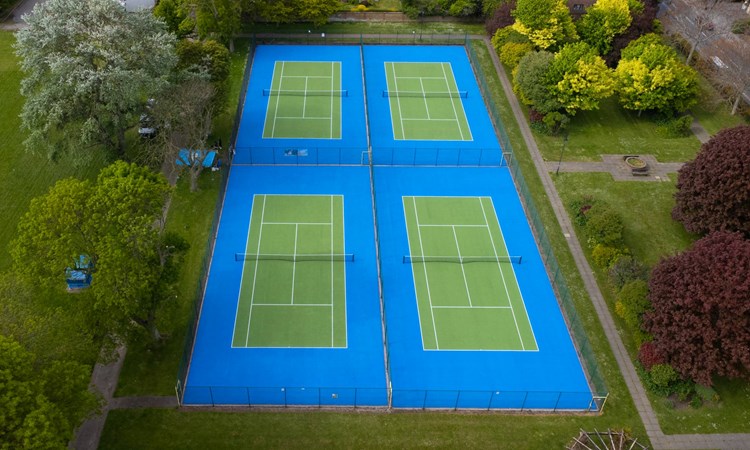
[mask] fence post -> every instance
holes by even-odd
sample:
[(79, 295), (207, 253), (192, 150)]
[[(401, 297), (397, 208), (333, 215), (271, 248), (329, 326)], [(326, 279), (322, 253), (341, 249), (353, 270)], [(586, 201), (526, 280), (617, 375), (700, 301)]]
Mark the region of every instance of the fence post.
[(556, 400), (555, 406), (553, 410), (553, 412), (556, 412), (559, 404), (560, 399), (562, 395), (562, 392), (559, 392), (558, 395), (557, 402)]
[(211, 401), (211, 405), (214, 406), (215, 406), (214, 398), (213, 393), (213, 389), (212, 387), (208, 387)]
[(428, 391), (429, 390), (425, 390), (424, 392), (423, 405), (422, 410), (426, 409), (426, 402)]
[(522, 404), (520, 409), (522, 412), (525, 406), (526, 401), (528, 397), (528, 391), (525, 391), (524, 400), (523, 398)]

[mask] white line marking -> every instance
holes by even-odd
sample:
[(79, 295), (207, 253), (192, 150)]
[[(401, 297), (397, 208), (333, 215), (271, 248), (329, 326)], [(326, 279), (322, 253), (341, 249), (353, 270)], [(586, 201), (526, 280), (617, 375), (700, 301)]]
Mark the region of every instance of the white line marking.
[[(291, 303), (293, 306), (294, 302), (295, 279), (296, 271), (296, 262), (294, 260), (292, 270), (292, 276), (291, 299)], [(294, 255), (295, 259), (297, 254), (298, 236), (298, 230), (299, 226), (298, 223), (295, 227)]]
[(263, 224), (284, 225), (315, 225), (328, 226), (332, 225), (332, 223), (320, 222), (277, 222), (274, 221), (270, 222), (263, 222)]
[[(455, 99), (451, 98), (451, 103), (453, 110), (456, 124), (458, 129), (461, 136), (461, 140), (465, 140), (464, 134), (461, 126), (459, 117), (456, 108), (455, 103)], [(446, 85), (450, 93), (451, 87), (448, 81), (448, 76), (445, 70), (445, 63), (441, 63), (441, 68), (443, 72)]]
[(458, 224), (454, 225), (450, 224), (420, 224), (417, 226), (422, 227), (458, 227), (469, 228), (473, 227), (486, 228), (486, 225), (478, 224)]
[[(525, 346), (518, 325), (512, 302), (505, 279), (502, 266), (498, 261), (498, 268), (508, 300), (512, 314), (519, 339), (523, 350), (525, 350)], [(487, 217), (483, 202), (481, 197), (478, 197), (484, 218), (487, 225), (487, 229), (495, 256), (498, 257), (497, 250), (491, 230)], [(499, 220), (498, 223), (499, 226)]]
[[(434, 314), (433, 311), (433, 305), (431, 299), (431, 294), (429, 282), (427, 273), (426, 264), (422, 264), (424, 272), (425, 279), (425, 283), (427, 288), (428, 298), (432, 319), (436, 348), (439, 349), (439, 345)], [(422, 254), (423, 259), (424, 257), (424, 250), (422, 242), (421, 232), (419, 227), (417, 227), (420, 247), (420, 251)], [(416, 197), (412, 197), (414, 208), (416, 223), (419, 224), (419, 220), (416, 201)]]
[(317, 304), (299, 303), (292, 304), (285, 304), (263, 303), (257, 303), (253, 306), (276, 307), (274, 306), (283, 307), (299, 307), (303, 306), (316, 307), (331, 307), (334, 305), (328, 304)]
[[(470, 294), (468, 282), (466, 276), (464, 265), (460, 264), (466, 291), (470, 308), (472, 305), (471, 294)], [(460, 247), (457, 236), (455, 226), (451, 226), (452, 229), (457, 250), (459, 259), (461, 259), (461, 254)]]
[[(401, 140), (406, 140), (405, 134), (405, 130), (403, 120), (403, 116), (400, 102), (400, 98), (396, 97), (396, 101), (398, 108), (399, 115), (399, 119), (401, 126)], [(398, 84), (396, 72), (395, 67), (395, 63), (391, 62), (391, 66), (394, 78), (394, 86), (396, 91), (398, 91)], [(394, 132), (394, 141), (395, 139), (395, 129)]]
[[(334, 97), (335, 96), (331, 95), (330, 102), (330, 127), (329, 138), (333, 139), (333, 115), (334, 101)], [(330, 78), (331, 84), (331, 92), (335, 91), (334, 90), (334, 73), (335, 71), (333, 62), (331, 62), (331, 74)]]
[[(246, 339), (245, 346), (247, 346), (249, 342), (249, 331), (251, 322), (253, 305), (254, 300), (254, 296), (256, 285), (257, 275), (259, 263), (256, 257), (253, 279), (253, 282), (251, 292), (251, 297), (250, 310), (248, 316), (248, 321), (246, 333)], [(261, 221), (258, 239), (258, 245), (257, 243), (256, 253), (260, 253), (260, 247), (263, 228), (263, 222), (265, 210), (266, 200), (267, 196), (263, 194), (263, 201), (261, 215)]]
[[(330, 249), (331, 255), (331, 310), (331, 347), (333, 347), (335, 342), (334, 335), (334, 309), (335, 305), (334, 298), (334, 256), (333, 258), (334, 250), (334, 240), (333, 225), (330, 226), (330, 235), (331, 245)], [(333, 223), (333, 195), (330, 198), (330, 221), (332, 225)]]
[(449, 306), (445, 305), (447, 306), (434, 306), (433, 309), (511, 309), (511, 307), (507, 306)]
[(302, 117), (305, 118), (306, 114), (306, 103), (307, 99), (308, 83), (309, 78), (308, 77), (304, 77), (305, 82), (305, 86), (304, 91), (303, 100)]
[(430, 120), (430, 113), (425, 91), (422, 78), (419, 78), (421, 90), (421, 94), (423, 95), (423, 101), (424, 103), (427, 116), (427, 120)]

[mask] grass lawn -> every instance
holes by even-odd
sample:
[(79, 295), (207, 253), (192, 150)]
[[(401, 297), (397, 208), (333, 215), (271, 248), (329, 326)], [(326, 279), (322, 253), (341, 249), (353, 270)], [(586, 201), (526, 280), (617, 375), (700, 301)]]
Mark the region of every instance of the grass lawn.
[[(457, 446), (537, 449), (562, 448), (581, 429), (628, 429), (643, 442), (648, 444), (644, 430), (581, 281), (522, 140), (508, 103), (503, 95), (488, 52), (483, 43), (473, 42), (511, 140), (515, 146), (516, 156), (530, 184), (530, 190), (543, 219), (562, 269), (568, 281), (580, 317), (586, 328), (610, 393), (603, 415), (524, 415), (441, 413), (376, 413), (358, 412), (344, 413), (317, 411), (293, 412), (237, 412), (154, 410), (118, 410), (110, 412), (100, 448), (209, 448), (266, 447), (300, 448), (305, 447), (363, 448), (386, 447), (404, 448), (432, 446), (453, 447)], [(129, 353), (118, 394), (149, 393), (169, 394), (165, 389), (174, 382), (178, 354), (168, 357), (176, 359), (172, 373), (148, 362), (152, 357), (134, 356)], [(198, 225), (211, 216), (212, 210), (201, 209), (179, 215)], [(127, 368), (131, 361), (141, 361), (136, 371)], [(147, 378), (163, 378), (164, 382), (147, 382)], [(148, 390), (140, 389), (140, 383), (149, 384)], [(176, 203), (170, 214), (176, 214), (179, 207)], [(198, 240), (195, 245), (203, 247), (205, 241)]]
[(88, 161), (72, 161), (68, 157), (56, 163), (49, 161), (46, 156), (27, 152), (23, 144), (27, 134), (21, 130), (20, 113), (25, 99), (20, 94), (20, 82), (23, 76), (12, 46), (15, 41), (14, 34), (0, 30), (0, 91), (2, 98), (2, 106), (0, 110), (0, 181), (0, 203), (3, 213), (0, 222), (0, 270), (6, 270), (11, 263), (8, 253), (8, 245), (15, 236), (19, 219), (27, 210), (31, 199), (45, 193), (57, 180), (68, 177), (87, 178), (94, 178), (102, 166), (106, 165), (107, 157), (102, 153), (97, 153)]
[(304, 33), (311, 32), (311, 43), (315, 40), (322, 41), (320, 37), (321, 32), (340, 34), (392, 34), (411, 35), (414, 31), (418, 39), (421, 32), (423, 40), (428, 40), (433, 35), (444, 35), (451, 34), (455, 35), (474, 34), (485, 34), (484, 23), (427, 22), (409, 21), (411, 22), (331, 22), (321, 26), (315, 26), (309, 23), (301, 23), (278, 26), (271, 24), (260, 24), (246, 25), (244, 31), (248, 33), (272, 33), (276, 32), (291, 33)]
[[(221, 172), (204, 171), (199, 181), (199, 192), (190, 193), (188, 176), (181, 177), (172, 200), (167, 221), (167, 229), (178, 232), (190, 242), (191, 246), (187, 253), (181, 273), (178, 302), (169, 309), (163, 311), (160, 327), (168, 336), (162, 346), (152, 349), (142, 346), (131, 346), (128, 351), (115, 395), (120, 396), (143, 395), (173, 395), (180, 361), (184, 348), (185, 336), (199, 280), (221, 181)], [(248, 41), (238, 41), (236, 51), (232, 56), (230, 76), (231, 80), (230, 101), (222, 115), (216, 118), (214, 125), (214, 135), (221, 138), (224, 143), (229, 142), (249, 45)]]
[[(580, 112), (571, 118), (568, 143), (565, 149), (563, 159), (567, 161), (601, 161), (600, 154), (652, 154), (661, 162), (678, 162), (692, 160), (700, 147), (700, 141), (693, 136), (676, 138), (668, 137), (662, 128), (651, 119), (644, 117), (639, 118), (637, 113), (625, 110), (619, 106), (615, 98), (610, 98), (602, 102), (599, 110)], [(558, 160), (562, 147), (562, 138), (558, 136), (551, 136), (535, 132), (535, 138), (545, 160)]]
[(607, 414), (601, 417), (570, 415), (516, 415), (449, 413), (420, 413), (402, 412), (390, 413), (366, 412), (344, 413), (311, 410), (303, 412), (256, 412), (250, 411), (233, 413), (165, 410), (117, 410), (110, 411), (99, 449), (170, 448), (193, 449), (278, 448), (462, 448), (563, 449), (582, 428), (589, 430), (623, 426), (616, 418)]
[[(652, 266), (662, 257), (674, 254), (687, 248), (696, 237), (685, 232), (681, 224), (670, 219), (675, 187), (673, 182), (650, 183), (646, 182), (614, 182), (609, 174), (584, 174), (562, 173), (554, 177), (557, 189), (566, 206), (574, 199), (589, 195), (605, 201), (620, 214), (624, 222), (624, 240), (635, 256)], [(684, 407), (675, 408), (673, 402), (662, 397), (650, 395), (651, 402), (656, 412), (663, 431), (668, 434), (691, 433), (750, 432), (750, 382), (720, 380), (714, 387), (722, 400), (717, 404), (707, 404), (700, 408)], [(603, 294), (615, 319), (631, 358), (635, 359), (637, 350), (636, 345), (622, 321), (614, 312), (615, 295), (609, 286), (606, 274), (591, 261), (589, 252), (589, 260), (596, 273)]]
[(726, 100), (721, 99), (718, 93), (709, 83), (703, 76), (699, 77), (701, 89), (701, 93), (699, 101), (691, 110), (692, 114), (712, 136), (722, 129), (739, 125), (750, 123), (750, 118), (737, 115), (731, 115), (731, 107)]

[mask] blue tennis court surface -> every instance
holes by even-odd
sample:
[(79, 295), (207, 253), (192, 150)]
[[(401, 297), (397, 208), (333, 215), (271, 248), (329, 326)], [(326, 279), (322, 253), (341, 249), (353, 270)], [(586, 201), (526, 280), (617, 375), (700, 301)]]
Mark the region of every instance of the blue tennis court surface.
[[(183, 401), (187, 404), (358, 405), (381, 406), (387, 405), (380, 311), (378, 293), (369, 174), (368, 167), (253, 167), (232, 165), (195, 343)], [(235, 260), (235, 254), (245, 252), (254, 198), (263, 198), (262, 194), (285, 195), (328, 195), (343, 196), (343, 203), (346, 251), (355, 255), (356, 261), (346, 263), (346, 347), (340, 348), (232, 348), (233, 330), (244, 263)]]
[[(365, 71), (367, 86), (367, 99), (370, 128), (378, 131), (371, 136), (374, 164), (399, 165), (476, 165), (489, 166), (498, 165), (501, 160), (501, 151), (464, 47), (453, 46), (418, 47), (398, 46), (364, 46)], [(465, 131), (457, 137), (449, 140), (436, 140), (420, 136), (410, 139), (395, 131), (391, 111), (399, 106), (394, 101), (394, 88), (411, 91), (421, 89), (427, 91), (435, 90), (428, 83), (434, 80), (434, 74), (422, 69), (422, 77), (418, 80), (409, 74), (407, 63), (426, 63), (441, 63), (440, 72), (448, 81), (456, 80), (457, 90), (467, 94), (465, 98), (459, 97), (469, 123), (470, 132)], [(444, 120), (445, 116), (439, 116), (432, 121)], [(463, 111), (456, 111), (456, 116), (461, 118)], [(419, 119), (427, 118), (427, 114), (420, 114)], [(395, 79), (402, 80), (402, 89)], [(404, 115), (415, 115), (405, 111)]]
[[(237, 140), (234, 163), (247, 164), (360, 164), (367, 149), (367, 137), (364, 107), (364, 92), (360, 46), (307, 46), (265, 45), (256, 47)], [(282, 137), (269, 137), (275, 135), (266, 128), (266, 121), (269, 105), (274, 106), (279, 97), (272, 95), (264, 95), (264, 90), (289, 89), (285, 83), (276, 87), (274, 75), (278, 78), (281, 70), (292, 72), (291, 68), (301, 62), (325, 62), (334, 67), (338, 76), (330, 75), (323, 85), (312, 83), (320, 78), (310, 77), (308, 88), (319, 90), (335, 81), (335, 86), (329, 89), (334, 92), (345, 91), (347, 96), (334, 95), (335, 111), (340, 103), (340, 112), (332, 115), (339, 124), (332, 133), (318, 138), (311, 138), (307, 133), (299, 133), (300, 138)], [(302, 89), (304, 84), (291, 83), (295, 89)], [(288, 132), (280, 135), (287, 136), (292, 133)], [(315, 73), (318, 77), (325, 74)]]
[[(398, 408), (440, 408), (598, 410), (534, 240), (464, 48), (460, 47), (364, 46), (258, 46), (252, 63), (250, 77), (187, 376), (180, 388), (184, 404), (356, 406), (390, 406)], [(503, 256), (508, 260), (476, 261), (447, 267), (433, 261), (414, 261), (414, 257), (453, 256)], [(305, 263), (302, 257), (328, 256), (328, 263)], [(443, 288), (435, 297), (430, 289)]]

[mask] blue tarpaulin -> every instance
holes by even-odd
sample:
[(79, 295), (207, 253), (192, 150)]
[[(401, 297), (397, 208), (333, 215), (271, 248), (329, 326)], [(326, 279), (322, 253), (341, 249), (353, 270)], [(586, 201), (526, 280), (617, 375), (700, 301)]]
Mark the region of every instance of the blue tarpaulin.
[(216, 160), (217, 152), (213, 150), (196, 150), (180, 149), (178, 158), (175, 163), (179, 166), (192, 166), (195, 160), (198, 160), (203, 157), (206, 152), (208, 153), (203, 161), (203, 167), (209, 168), (214, 166)]

